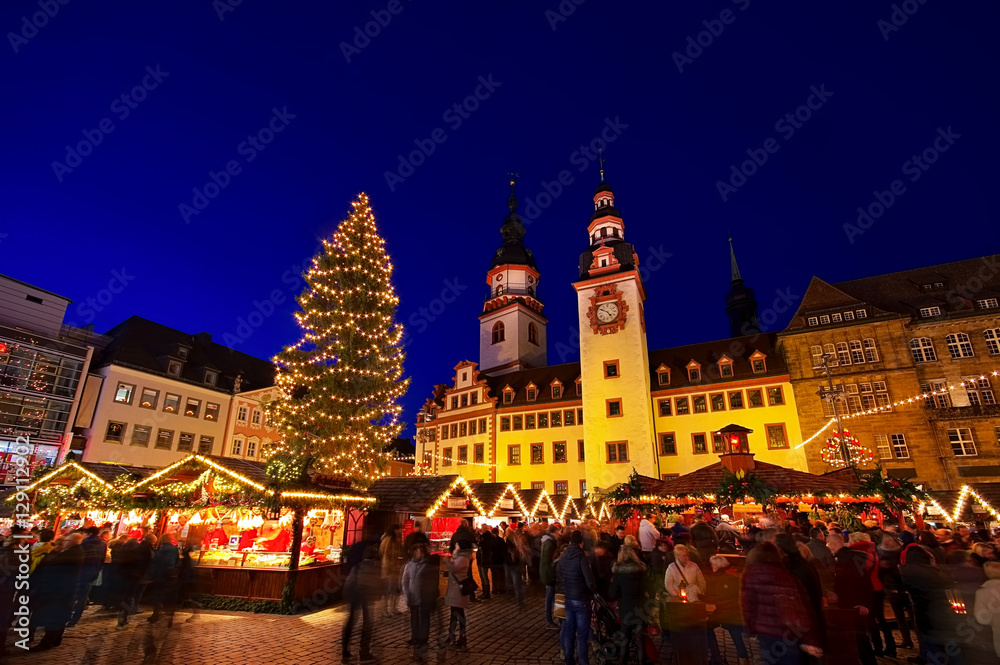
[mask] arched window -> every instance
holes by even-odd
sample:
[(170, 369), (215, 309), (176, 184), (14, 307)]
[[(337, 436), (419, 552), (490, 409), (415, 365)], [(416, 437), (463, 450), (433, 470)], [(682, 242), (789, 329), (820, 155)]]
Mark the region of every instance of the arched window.
[(974, 355), (973, 350), (969, 336), (965, 333), (954, 333), (946, 336), (946, 341), (950, 355), (953, 359), (971, 357)]
[(496, 296), (500, 296), (503, 295), (504, 291), (504, 286), (500, 285), (496, 287), (495, 294)]
[(492, 344), (503, 342), (505, 338), (505, 334), (504, 325), (502, 322), (498, 322), (493, 326), (492, 333)]
[(538, 345), (537, 334), (537, 329), (534, 323), (528, 323), (528, 342)]
[(931, 339), (926, 337), (916, 338), (910, 340), (910, 348), (912, 357), (915, 362), (928, 362), (937, 360), (935, 351)]
[(607, 231), (608, 231), (606, 227), (602, 227), (601, 230), (601, 236), (602, 238), (606, 238), (608, 235)]

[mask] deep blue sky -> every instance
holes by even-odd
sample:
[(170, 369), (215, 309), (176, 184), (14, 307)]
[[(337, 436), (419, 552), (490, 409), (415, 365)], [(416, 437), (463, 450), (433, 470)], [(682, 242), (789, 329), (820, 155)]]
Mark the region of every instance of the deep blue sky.
[[(583, 249), (599, 167), (572, 154), (599, 136), (608, 119), (627, 125), (606, 149), (606, 169), (631, 240), (644, 261), (654, 249), (672, 255), (647, 281), (647, 322), (652, 348), (727, 337), (723, 300), (729, 282), (727, 232), (732, 230), (743, 274), (766, 310), (779, 289), (800, 297), (812, 274), (836, 281), (996, 252), (1000, 100), (996, 91), (998, 6), (994, 3), (903, 2), (914, 13), (897, 30), (879, 29), (894, 13), (890, 2), (770, 6), (759, 0), (646, 4), (633, 10), (609, 1), (587, 0), (556, 23), (557, 0), (464, 3), (400, 2), (401, 11), (348, 63), (341, 46), (390, 2), (286, 3), (246, 0), (219, 18), (220, 1), (67, 3), (36, 33), (21, 20), (40, 11), (37, 1), (11, 0), (0, 8), (2, 125), (0, 271), (74, 299), (67, 320), (104, 331), (134, 313), (192, 333), (204, 331), (264, 358), (297, 339), (289, 279), (345, 214), (358, 191), (368, 191), (395, 264), (401, 321), (408, 322), (454, 282), (465, 288), (434, 322), (413, 322), (406, 369), (414, 382), (405, 402), (407, 420), (460, 359), (478, 360), (477, 325), (490, 262), (506, 210), (506, 172), (519, 172), (522, 207), (567, 169), (574, 180), (530, 226), (525, 240), (537, 257), (549, 326), (549, 361), (571, 360), (578, 256)], [(850, 241), (843, 227), (897, 178), (907, 189), (871, 228)], [(716, 184), (770, 137), (779, 149), (725, 202)], [(439, 127), (447, 139), (391, 192), (384, 173)], [(178, 210), (232, 159), (242, 171), (188, 224)], [(106, 118), (115, 127), (72, 172), (55, 173), (54, 164)], [(903, 163), (932, 145), (940, 127), (961, 136), (913, 183)], [(287, 107), (287, 127), (251, 161), (239, 145)], [(774, 123), (809, 100), (811, 85), (832, 93), (794, 133)], [(479, 76), (500, 83), (459, 126), (445, 111), (476, 91)], [(275, 290), (284, 302), (244, 338), (238, 324)], [(723, 31), (679, 72), (674, 55), (707, 28)], [(167, 75), (131, 110), (117, 100), (157, 68)], [(130, 279), (120, 294), (102, 293), (118, 270)], [(88, 297), (105, 300), (98, 313), (86, 304)]]

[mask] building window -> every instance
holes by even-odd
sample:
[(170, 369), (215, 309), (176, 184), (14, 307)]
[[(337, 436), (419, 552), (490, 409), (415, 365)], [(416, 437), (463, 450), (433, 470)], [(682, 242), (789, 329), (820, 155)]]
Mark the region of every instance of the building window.
[(528, 342), (537, 345), (538, 341), (537, 329), (534, 323), (528, 323)]
[(449, 427), (448, 425), (444, 425), (442, 426), (442, 430), (441, 439), (446, 441), (449, 437)]
[(711, 407), (712, 411), (726, 411), (725, 396), (722, 392), (717, 394), (713, 394), (710, 396), (711, 402)]
[(748, 389), (747, 392), (748, 403), (750, 408), (763, 407), (763, 402), (762, 391), (759, 389)]
[(865, 360), (862, 344), (860, 340), (851, 340), (849, 344), (851, 359), (854, 364), (863, 364)]
[(660, 417), (671, 416), (671, 402), (669, 398), (665, 399), (658, 400), (658, 409)]
[(829, 343), (819, 347), (813, 347), (820, 350), (820, 354), (818, 358), (814, 355), (814, 367), (818, 366), (823, 364), (823, 356), (824, 354), (828, 356), (828, 363), (830, 367), (834, 367), (838, 366), (838, 361), (834, 345), (835, 344)]
[(144, 388), (141, 393), (139, 406), (143, 408), (155, 409), (157, 406), (159, 394), (158, 390), (148, 388)]
[(863, 341), (864, 353), (866, 361), (870, 363), (874, 363), (879, 361), (879, 356), (874, 338), (865, 338)]
[(204, 376), (204, 382), (209, 385), (215, 386), (218, 378), (218, 373), (214, 371), (210, 370), (206, 370)]
[(452, 456), (453, 448), (448, 447), (442, 449), (442, 457), (441, 466), (452, 466)]
[(769, 449), (788, 449), (788, 443), (784, 424), (770, 424), (765, 426)]
[[(504, 342), (505, 338), (505, 334), (504, 323), (497, 321), (492, 329), (492, 344)], [(498, 287), (498, 290), (502, 289), (502, 287)]]
[(474, 405), (478, 404), (478, 396), (479, 398), (478, 392), (473, 392), (470, 396), (470, 405)]
[(831, 318), (832, 322), (838, 323), (842, 321), (842, 315), (839, 313), (835, 313), (831, 315)]
[(580, 479), (580, 497), (585, 498), (588, 496), (587, 491), (587, 485), (585, 479)]
[(583, 440), (578, 440), (578, 461), (582, 462), (585, 461), (585, 446)]
[(468, 446), (458, 446), (458, 459), (457, 463), (460, 465), (466, 465), (468, 462)]
[(988, 298), (984, 299), (977, 300), (977, 307), (980, 309), (989, 309), (998, 307), (998, 298)]
[(531, 490), (545, 490), (545, 485), (544, 481), (531, 481)]
[(703, 454), (707, 453), (707, 439), (705, 433), (696, 433), (692, 435), (692, 445), (694, 454)]
[(607, 452), (607, 460), (609, 463), (622, 462), (628, 462), (628, 443), (623, 441), (624, 442), (610, 442), (606, 444)]
[(551, 388), (551, 394), (553, 399), (559, 399), (561, 396), (561, 385), (553, 385)]
[(257, 457), (257, 441), (253, 439), (249, 439), (247, 443), (247, 457), (252, 458)]
[(973, 357), (973, 350), (969, 336), (965, 333), (954, 333), (946, 336), (946, 341), (949, 353), (953, 359)]
[(124, 438), (124, 434), (126, 429), (126, 424), (124, 423), (109, 421), (107, 426), (104, 440), (105, 442), (122, 443)]
[(201, 401), (191, 398), (187, 398), (185, 406), (184, 415), (189, 417), (198, 418), (201, 406)]
[(694, 396), (692, 399), (693, 413), (707, 413), (707, 400), (705, 396), (701, 395), (702, 396)]
[(548, 427), (548, 412), (544, 412), (537, 414), (538, 424), (539, 429)]
[(525, 416), (525, 429), (531, 430), (535, 428), (535, 414), (529, 414)]
[(180, 376), (182, 368), (182, 363), (174, 361), (169, 361), (167, 371), (168, 375), (176, 377)]
[(732, 363), (720, 364), (720, 373), (721, 377), (726, 378), (731, 378), (733, 375)]
[(555, 481), (554, 483), (555, 495), (568, 495), (568, 481)]
[(666, 481), (670, 481), (674, 480), (678, 478), (680, 474), (676, 473), (662, 473), (661, 476), (661, 480)]
[(155, 445), (155, 448), (168, 450), (171, 449), (173, 444), (174, 430), (162, 429), (158, 429)]
[(461, 395), (461, 406), (466, 408), (469, 404), (468, 399), (468, 394), (465, 394)]
[(984, 377), (980, 378), (973, 377), (964, 379), (968, 397), (971, 405), (992, 405), (996, 403), (995, 396), (988, 379)]
[(484, 463), (484, 444), (474, 444), (474, 463), (480, 464)]
[(135, 385), (119, 382), (115, 394), (114, 401), (118, 403), (131, 404), (135, 389)]
[(764, 359), (756, 359), (752, 361), (752, 369), (754, 374), (765, 373), (766, 371), (766, 364)]
[(670, 374), (669, 370), (658, 370), (657, 373), (658, 384), (662, 386), (665, 385), (669, 385), (670, 381)]
[(457, 438), (458, 434), (458, 427), (457, 423), (450, 425), (450, 434), (451, 438)]
[(926, 318), (940, 316), (941, 314), (941, 309), (937, 306), (930, 307), (922, 308), (919, 310), (920, 318)]
[(134, 425), (131, 438), (130, 445), (148, 446), (151, 433), (151, 427), (143, 425)]
[(992, 355), (1000, 354), (1000, 328), (988, 329), (984, 331), (984, 339), (985, 339), (988, 351)]
[(562, 416), (562, 412), (558, 411), (554, 411), (550, 413), (551, 427), (560, 427), (562, 423), (561, 420)]
[(505, 389), (503, 392), (503, 403), (508, 404), (512, 403), (513, 399), (513, 391), (510, 389)]
[(734, 391), (729, 393), (729, 409), (740, 409), (744, 408), (743, 396), (742, 391)]
[(685, 415), (689, 414), (689, 398), (685, 397), (679, 397), (675, 399), (676, 415)]
[(517, 416), (513, 416), (513, 430), (523, 430), (523, 417), (519, 415), (515, 415)]
[(904, 434), (900, 433), (890, 435), (894, 454), (897, 459), (908, 459), (910, 456)]
[(248, 408), (244, 405), (240, 405), (237, 410), (237, 422), (246, 423), (248, 415)]
[(451, 399), (451, 409), (457, 409), (459, 406), (459, 401), (457, 396), (453, 396)]
[(528, 388), (526, 392), (528, 401), (535, 401), (537, 396), (537, 392), (535, 388), (531, 387), (532, 388)]
[(780, 386), (776, 387), (767, 387), (767, 392), (768, 402), (769, 406), (778, 406), (784, 404), (782, 388)]
[(952, 449), (955, 456), (973, 456), (977, 455), (975, 444), (972, 437), (970, 428), (957, 428), (947, 430)]
[(660, 446), (659, 455), (664, 456), (677, 455), (675, 434), (671, 432), (672, 433), (661, 433), (659, 436), (659, 442)]
[(835, 358), (831, 358), (830, 366), (845, 365), (851, 365), (851, 352), (850, 354), (848, 343), (844, 342), (838, 342), (836, 345), (836, 354)]
[(575, 388), (576, 396), (582, 396), (582, 383), (580, 379), (578, 378), (575, 382)]
[(530, 448), (531, 456), (531, 464), (544, 464), (544, 455), (543, 444), (539, 443), (535, 444), (531, 444)]
[(181, 432), (179, 436), (178, 448), (176, 449), (180, 452), (193, 452), (195, 436), (193, 433), (189, 433)]
[(607, 413), (607, 417), (618, 417), (622, 416), (622, 405), (620, 399), (606, 399)]
[(575, 410), (565, 410), (564, 413), (564, 422), (566, 426), (571, 426), (575, 425)]
[(234, 438), (232, 446), (231, 455), (234, 456), (241, 456), (243, 452), (243, 440), (240, 438)]
[(487, 419), (482, 417), (479, 421), (479, 434), (485, 434), (487, 430)]
[(928, 408), (947, 408), (951, 406), (950, 396), (948, 393), (947, 383), (942, 380), (921, 384), (921, 389), (925, 394), (925, 403)]
[(521, 465), (520, 449), (520, 445), (508, 445), (508, 465)]
[(211, 403), (206, 403), (205, 418), (207, 420), (218, 422), (218, 417), (220, 406), (219, 404)]
[(866, 310), (856, 310), (856, 314), (858, 319), (862, 319), (867, 317), (867, 313)]
[(718, 433), (712, 433), (713, 447), (713, 453), (721, 453), (725, 452), (724, 448), (724, 444), (722, 435)]
[(214, 442), (214, 437), (202, 435), (199, 440), (199, 444), (198, 453), (202, 455), (211, 455)]
[(931, 339), (926, 337), (916, 338), (910, 340), (909, 344), (912, 358), (916, 363), (925, 362), (929, 362), (937, 360), (935, 351)]
[(689, 381), (695, 382), (696, 381), (700, 381), (701, 377), (700, 373), (700, 369), (695, 367), (691, 367), (693, 368), (688, 368), (688, 373)]
[(879, 458), (889, 460), (893, 459), (891, 447), (889, 443), (889, 439), (887, 435), (875, 435), (874, 438)]
[(810, 326), (814, 326), (818, 325), (818, 317), (814, 316), (812, 316), (807, 318), (807, 325)]
[[(468, 422), (461, 422), (459, 425), (459, 436), (464, 437), (468, 435)], [(474, 425), (474, 420), (473, 423)]]
[(618, 367), (618, 360), (614, 360), (610, 361), (604, 361), (604, 374), (606, 378), (616, 378), (619, 376)]
[(847, 311), (843, 313), (843, 316), (845, 321), (850, 321), (854, 320), (855, 316), (853, 311)]
[(830, 323), (830, 319), (829, 315), (820, 315), (819, 320), (822, 325), (826, 325)]
[(566, 442), (553, 442), (553, 462), (558, 463), (567, 462), (566, 446)]

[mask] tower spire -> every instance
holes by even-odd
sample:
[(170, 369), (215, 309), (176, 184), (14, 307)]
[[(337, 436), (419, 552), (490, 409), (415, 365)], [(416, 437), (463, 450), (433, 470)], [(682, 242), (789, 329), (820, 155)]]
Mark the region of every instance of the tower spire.
[(511, 213), (515, 212), (517, 207), (517, 200), (515, 194), (515, 185), (516, 177), (519, 177), (519, 173), (508, 173), (510, 188), (510, 195), (508, 201), (508, 206)]
[(600, 174), (601, 182), (604, 183), (604, 167), (603, 148), (599, 148), (599, 152)]
[(732, 283), (742, 280), (735, 255), (732, 243), (732, 238), (731, 235), (728, 239), (730, 249), (731, 261)]

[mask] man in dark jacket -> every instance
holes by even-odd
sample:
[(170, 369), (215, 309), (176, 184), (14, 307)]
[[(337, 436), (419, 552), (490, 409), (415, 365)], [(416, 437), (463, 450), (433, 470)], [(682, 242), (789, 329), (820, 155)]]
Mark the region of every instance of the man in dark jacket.
[(118, 566), (119, 583), (121, 604), (119, 610), (118, 626), (123, 627), (127, 625), (129, 616), (138, 613), (138, 606), (142, 588), (141, 583), (149, 570), (153, 556), (152, 535), (146, 535), (141, 542), (130, 539), (122, 546), (121, 555), (121, 562)]
[(46, 650), (60, 645), (64, 631), (71, 615), (75, 591), (78, 587), (80, 575), (84, 560), (84, 550), (80, 545), (84, 535), (77, 533), (71, 533), (60, 539), (55, 550), (46, 555), (30, 579), (34, 615), (33, 622), (44, 628), (45, 632), (39, 644), (31, 648), (32, 652)]
[(81, 544), (84, 554), (84, 561), (81, 569), (80, 580), (75, 593), (74, 605), (68, 626), (76, 625), (88, 603), (91, 589), (102, 569), (107, 551), (106, 542), (99, 536), (100, 530), (96, 527), (91, 527), (85, 530), (86, 536)]
[(609, 549), (613, 558), (617, 559), (618, 553), (622, 545), (623, 545), (626, 534), (626, 530), (624, 525), (619, 525), (615, 528), (615, 532), (610, 541), (610, 545)]
[(349, 611), (342, 630), (342, 663), (349, 663), (351, 659), (350, 646), (352, 632), (359, 610), (362, 615), (362, 625), (360, 647), (360, 658), (363, 663), (375, 660), (371, 652), (372, 635), (374, 626), (373, 603), (379, 596), (382, 587), (381, 580), (381, 561), (377, 547), (370, 545), (365, 548), (364, 558), (349, 574), (344, 586), (344, 596), (349, 604)]
[(864, 665), (876, 665), (876, 660), (868, 632), (869, 618), (873, 603), (874, 593), (870, 574), (866, 571), (866, 558), (864, 554), (850, 549), (840, 533), (830, 533), (827, 537), (827, 546), (835, 558), (834, 578), (835, 601), (841, 608), (852, 609), (856, 612), (856, 637), (859, 660)]
[(545, 616), (545, 625), (547, 629), (559, 629), (553, 619), (553, 613), (555, 597), (556, 579), (553, 558), (556, 547), (556, 534), (560, 528), (554, 525), (550, 525), (542, 539), (539, 570), (540, 580), (546, 589)]
[(412, 556), (414, 546), (418, 544), (426, 545), (429, 552), (430, 544), (429, 536), (423, 532), (423, 526), (421, 521), (417, 520), (414, 524), (413, 531), (408, 534), (404, 539), (403, 544), (403, 554), (406, 559)]
[(900, 559), (904, 562), (899, 568), (901, 580), (913, 602), (914, 616), (921, 647), (921, 654), (929, 663), (955, 662), (953, 654), (948, 653), (947, 648), (953, 649), (957, 644), (956, 638), (958, 623), (947, 596), (947, 591), (954, 585), (936, 565), (932, 554), (918, 544), (911, 544), (904, 549)]
[(491, 598), (491, 590), (489, 574), (492, 562), (495, 539), (488, 525), (484, 525), (477, 539), (478, 549), (476, 558), (482, 589), (480, 600), (486, 600)]
[(592, 570), (583, 552), (583, 533), (576, 530), (571, 536), (570, 543), (567, 548), (555, 563), (557, 580), (565, 595), (566, 618), (561, 631), (560, 640), (564, 652), (566, 665), (574, 665), (575, 659), (574, 655), (577, 651), (580, 665), (589, 665), (588, 653), (591, 617), (590, 597), (595, 589), (595, 582)]
[(809, 531), (810, 539), (807, 545), (814, 558), (814, 562), (824, 590), (828, 592), (833, 590), (835, 562), (834, 557), (830, 550), (826, 545), (826, 535), (823, 530), (817, 528), (813, 528)]

